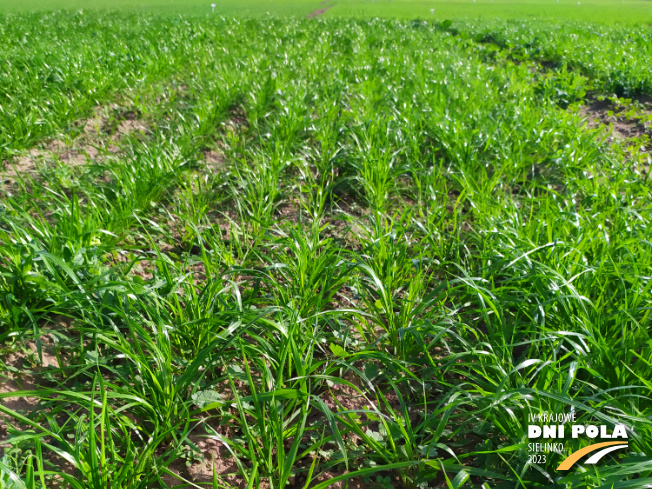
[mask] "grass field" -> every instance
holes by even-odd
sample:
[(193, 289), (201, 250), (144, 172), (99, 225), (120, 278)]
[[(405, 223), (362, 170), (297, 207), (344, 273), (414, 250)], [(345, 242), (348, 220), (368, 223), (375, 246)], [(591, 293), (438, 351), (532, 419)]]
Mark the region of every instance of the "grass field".
[[(337, 18), (339, 3), (319, 19), (159, 15), (78, 11), (0, 14), (0, 281), (0, 488), (345, 488), (635, 488), (652, 486), (652, 344), (650, 340), (652, 215), (650, 137), (652, 133), (652, 28), (646, 25), (611, 25), (573, 21), (479, 19), (464, 21)], [(566, 437), (562, 449), (533, 458), (528, 433), (529, 416), (542, 413), (574, 413), (578, 424), (626, 425), (629, 446), (592, 465), (583, 460), (566, 473), (555, 470), (564, 457), (598, 439)], [(303, 16), (319, 6), (285, 3), (273, 13)], [(349, 3), (346, 14), (373, 15), (368, 4)], [(399, 1), (381, 6), (390, 17), (399, 11)]]
[(56, 9), (102, 9), (145, 12), (164, 15), (177, 14), (200, 16), (207, 16), (212, 13), (211, 4), (215, 4), (214, 14), (226, 16), (255, 17), (279, 16), (284, 17), (303, 17), (313, 12), (324, 9), (327, 17), (353, 17), (362, 18), (377, 17), (410, 19), (417, 18), (436, 20), (453, 19), (499, 18), (504, 19), (543, 19), (574, 20), (603, 23), (652, 24), (652, 0), (554, 0), (328, 0), (324, 1), (312, 0), (146, 0), (133, 1), (121, 0), (110, 1), (98, 0), (91, 2), (87, 0), (32, 0), (28, 2), (13, 0), (0, 0), (0, 12), (44, 11)]

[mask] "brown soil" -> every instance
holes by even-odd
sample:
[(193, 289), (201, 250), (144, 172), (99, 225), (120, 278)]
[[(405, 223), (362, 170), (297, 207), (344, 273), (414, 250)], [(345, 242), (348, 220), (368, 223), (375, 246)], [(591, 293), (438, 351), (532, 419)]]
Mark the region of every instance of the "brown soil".
[(350, 411), (375, 411), (378, 410), (374, 407), (375, 403), (370, 402), (370, 400), (356, 390), (349, 386), (344, 384), (334, 384), (331, 388), (331, 395), (322, 395), (324, 403), (334, 412), (337, 412), (345, 410)]
[[(652, 121), (643, 122), (637, 118), (624, 115), (625, 108), (616, 105), (608, 100), (597, 100), (580, 109), (580, 114), (586, 117), (589, 128), (601, 129), (607, 140), (611, 144), (621, 141), (631, 140), (636, 143), (629, 150), (632, 156), (631, 161), (634, 170), (647, 175), (650, 171), (650, 163), (652, 159), (652, 152), (650, 148), (652, 137)], [(639, 96), (637, 114), (642, 115), (652, 115), (652, 98)]]
[[(107, 107), (97, 107), (92, 117), (81, 123), (84, 129), (81, 136), (74, 141), (69, 143), (56, 139), (43, 143), (38, 147), (28, 150), (26, 154), (6, 163), (0, 170), (1, 182), (10, 187), (14, 186), (21, 177), (27, 178), (36, 176), (38, 165), (50, 165), (58, 163), (73, 167), (90, 164), (103, 158), (97, 148), (103, 148), (109, 153), (117, 153), (119, 141), (130, 133), (147, 131), (146, 125), (136, 118), (136, 113), (126, 111), (114, 130), (107, 129), (108, 120)], [(113, 105), (109, 107), (115, 111), (117, 106)]]
[(28, 156), (18, 157), (12, 162), (6, 163), (2, 169), (3, 184), (14, 185), (19, 178), (19, 176), (29, 175), (35, 170), (36, 166), (35, 160), (43, 155), (42, 151), (37, 149), (31, 149)]
[[(288, 201), (285, 201), (279, 204), (274, 213), (278, 224), (281, 224), (283, 222), (290, 222), (295, 225), (299, 222), (299, 218), (302, 213), (302, 209), (299, 201), (295, 198)], [(302, 217), (303, 219), (307, 219), (304, 213)]]
[[(33, 410), (38, 403), (38, 398), (30, 397), (16, 397), (14, 398), (6, 398), (1, 401), (4, 406), (12, 410), (19, 412), (28, 412)], [(7, 381), (0, 383), (0, 394), (4, 394), (26, 390), (35, 390), (36, 386), (29, 380), (20, 381), (8, 380)], [(2, 428), (2, 422), (0, 418), (0, 431)]]
[[(55, 344), (51, 334), (45, 334), (40, 337), (42, 357), (42, 362), (39, 357), (37, 343), (32, 340), (28, 341), (25, 346), (25, 351), (15, 351), (6, 356), (2, 361), (4, 365), (9, 367), (13, 370), (23, 370), (28, 357), (35, 357), (39, 365), (32, 371), (37, 373), (44, 368), (59, 367), (55, 352)], [(57, 324), (64, 326), (69, 324), (69, 319), (59, 316), (52, 320)], [(13, 379), (15, 375), (10, 373), (10, 378)]]
[[(334, 7), (334, 5), (329, 5), (323, 8), (319, 9), (318, 9), (310, 13), (305, 17), (309, 19), (310, 19), (318, 17), (322, 15), (327, 12), (330, 8)], [(325, 2), (321, 2), (322, 5)]]
[[(213, 479), (213, 471), (217, 476), (219, 480), (235, 488), (245, 489), (247, 483), (239, 473), (237, 464), (224, 444), (213, 436), (201, 435), (189, 435), (188, 440), (199, 448), (204, 460), (187, 465), (185, 458), (176, 460), (167, 468), (176, 475), (197, 485), (211, 484)], [(316, 476), (311, 486), (344, 474), (345, 472), (326, 471)], [(293, 489), (299, 489), (305, 486), (305, 476), (300, 475), (290, 479), (288, 488)], [(361, 478), (354, 478), (349, 480), (348, 489), (362, 489), (367, 486)], [(177, 477), (170, 475), (166, 475), (161, 478), (170, 486), (178, 485), (183, 482)], [(346, 481), (341, 481), (329, 486), (333, 489), (346, 489)], [(257, 488), (266, 489), (270, 486), (263, 480)], [(241, 460), (245, 467), (250, 466), (249, 461)]]
[[(238, 473), (238, 468), (235, 460), (230, 457), (230, 453), (220, 441), (202, 436), (192, 435), (188, 439), (201, 450), (205, 461), (187, 466), (185, 460), (181, 459), (175, 461), (168, 467), (173, 473), (187, 480), (199, 485), (213, 483), (213, 470), (220, 480), (235, 488), (244, 489), (247, 485), (245, 481)], [(329, 480), (344, 474), (344, 472), (338, 472), (326, 471), (316, 476), (312, 486), (324, 481)], [(290, 478), (289, 489), (299, 489), (305, 487), (305, 477)], [(354, 478), (349, 480), (348, 489), (361, 489), (368, 487), (361, 478)], [(163, 479), (170, 487), (180, 484), (181, 480), (173, 476), (165, 475)], [(343, 489), (347, 488), (346, 481), (340, 481), (330, 486), (331, 489)], [(266, 489), (270, 486), (263, 480), (257, 488)]]
[[(246, 484), (244, 479), (238, 475), (238, 468), (234, 459), (230, 457), (230, 453), (221, 441), (206, 436), (196, 435), (191, 435), (188, 440), (194, 444), (201, 450), (204, 460), (201, 464), (196, 462), (189, 466), (186, 465), (186, 460), (182, 459), (178, 459), (171, 464), (169, 468), (173, 473), (196, 484), (209, 483), (213, 481), (213, 470), (218, 478), (228, 483), (234, 487), (245, 488)], [(164, 477), (164, 481), (171, 486), (178, 485), (181, 481), (175, 477), (168, 475)]]
[[(370, 486), (361, 478), (353, 478), (348, 480), (348, 489), (364, 489)], [(334, 473), (336, 472), (325, 472), (318, 475), (314, 485), (321, 482), (332, 479), (339, 476), (344, 474), (344, 472)], [(339, 481), (329, 486), (329, 489), (347, 489), (347, 481)]]
[(214, 150), (205, 150), (203, 153), (205, 164), (212, 170), (225, 166), (225, 159), (223, 154)]
[[(55, 346), (51, 334), (40, 336), (42, 357), (39, 358), (38, 348), (35, 341), (28, 341), (24, 349), (11, 352), (2, 359), (1, 365), (9, 368), (0, 370), (0, 394), (8, 394), (20, 391), (37, 390), (40, 377), (40, 373), (43, 369), (58, 368), (59, 364), (55, 352)], [(23, 414), (33, 411), (39, 403), (39, 398), (22, 395), (21, 397), (11, 397), (0, 400), (1, 404), (5, 407)], [(7, 418), (0, 413), (0, 447), (4, 446), (3, 442), (7, 437)], [(55, 317), (55, 322), (67, 323), (66, 318), (59, 319)], [(33, 358), (39, 363), (36, 367), (30, 368)]]
[[(588, 127), (595, 128), (604, 127), (610, 134), (611, 141), (616, 136), (625, 139), (633, 137), (639, 137), (646, 134), (652, 136), (652, 128), (646, 126), (637, 121), (625, 120), (616, 116), (609, 116), (609, 111), (617, 113), (618, 109), (610, 100), (596, 100), (585, 106), (580, 109), (580, 114), (587, 119)], [(652, 114), (652, 111), (648, 112)]]
[(245, 110), (240, 106), (235, 106), (231, 107), (229, 111), (229, 120), (223, 125), (230, 126), (234, 131), (242, 127), (248, 128), (248, 119)]

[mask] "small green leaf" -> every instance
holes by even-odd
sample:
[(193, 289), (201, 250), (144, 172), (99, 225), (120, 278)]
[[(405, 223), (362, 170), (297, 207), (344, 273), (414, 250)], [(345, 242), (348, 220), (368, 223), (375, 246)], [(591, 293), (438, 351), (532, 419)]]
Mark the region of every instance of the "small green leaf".
[(213, 390), (204, 390), (195, 393), (191, 396), (194, 404), (201, 409), (205, 408), (212, 405), (217, 405), (221, 403), (223, 399), (220, 394)]
[(345, 350), (340, 346), (336, 344), (332, 343), (328, 346), (334, 355), (339, 357), (346, 356), (347, 354)]

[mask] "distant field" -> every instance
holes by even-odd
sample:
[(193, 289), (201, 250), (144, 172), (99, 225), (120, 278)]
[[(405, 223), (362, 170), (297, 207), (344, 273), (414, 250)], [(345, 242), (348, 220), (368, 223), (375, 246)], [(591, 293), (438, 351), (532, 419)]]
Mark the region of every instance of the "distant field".
[(324, 16), (366, 17), (455, 19), (466, 18), (537, 18), (581, 20), (605, 23), (652, 23), (652, 0), (582, 0), (580, 4), (575, 0), (525, 0), (521, 1), (497, 0), (342, 0), (323, 1), (307, 0), (166, 0), (113, 1), (103, 0), (92, 1), (76, 0), (36, 0), (29, 2), (14, 0), (0, 0), (0, 11), (20, 11), (66, 9), (104, 9), (138, 11), (166, 14), (208, 15), (211, 11), (211, 2), (216, 4), (215, 13), (219, 15), (257, 17), (270, 15), (277, 16), (305, 16), (317, 10), (325, 10)]

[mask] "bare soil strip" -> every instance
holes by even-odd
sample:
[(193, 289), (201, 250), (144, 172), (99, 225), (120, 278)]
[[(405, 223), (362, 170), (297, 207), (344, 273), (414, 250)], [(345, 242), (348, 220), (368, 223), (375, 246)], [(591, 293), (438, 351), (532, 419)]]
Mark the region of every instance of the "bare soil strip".
[[(307, 15), (306, 18), (310, 19), (318, 17), (322, 15), (326, 12), (331, 8), (335, 6), (333, 5), (328, 5), (323, 8), (315, 10)], [(321, 2), (322, 5), (326, 2)]]
[[(108, 129), (108, 117), (104, 114), (106, 107), (95, 107), (95, 115), (91, 118), (82, 122), (84, 130), (80, 138), (68, 143), (58, 139), (54, 139), (43, 143), (38, 147), (30, 149), (25, 155), (17, 157), (0, 167), (0, 182), (10, 186), (16, 183), (21, 177), (36, 174), (38, 164), (52, 164), (59, 162), (71, 167), (88, 164), (103, 159), (98, 147), (111, 154), (117, 154), (120, 150), (118, 146), (121, 139), (134, 132), (146, 132), (148, 128), (144, 122), (129, 116), (115, 122), (115, 127)], [(114, 104), (110, 108), (114, 109), (119, 106)]]
[(630, 162), (635, 170), (645, 174), (649, 174), (652, 161), (652, 99), (644, 96), (636, 99), (637, 106), (632, 107), (627, 100), (623, 106), (610, 100), (599, 100), (589, 101), (586, 106), (580, 108), (580, 113), (586, 120), (589, 128), (601, 130), (610, 145), (625, 144), (628, 148)]
[(619, 117), (614, 113), (619, 110), (613, 103), (608, 100), (595, 101), (581, 108), (580, 113), (587, 118), (589, 127), (595, 128), (601, 126), (610, 127), (614, 135), (622, 138), (637, 137), (645, 134), (652, 135), (652, 128), (647, 128), (645, 124), (641, 123), (640, 121)]

